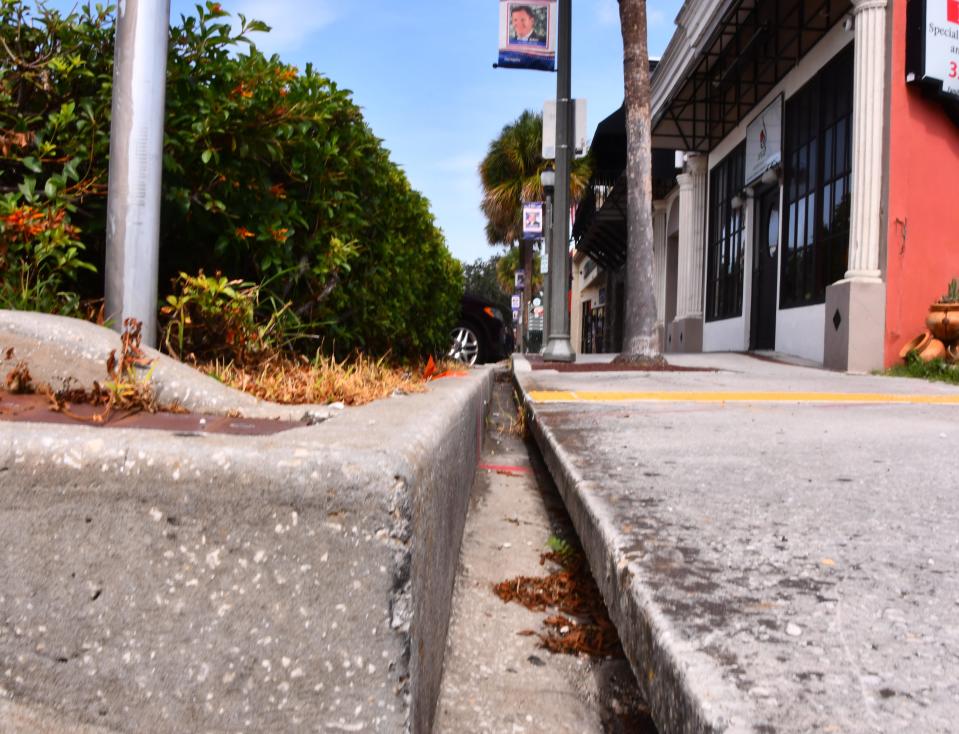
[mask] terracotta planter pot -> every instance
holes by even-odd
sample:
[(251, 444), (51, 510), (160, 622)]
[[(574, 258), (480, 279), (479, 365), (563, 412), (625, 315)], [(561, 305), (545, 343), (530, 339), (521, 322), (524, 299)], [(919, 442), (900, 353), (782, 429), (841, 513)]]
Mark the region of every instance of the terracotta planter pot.
[(935, 337), (945, 342), (952, 342), (959, 339), (959, 303), (938, 303), (931, 305), (926, 319), (926, 325)]
[(914, 338), (903, 346), (899, 353), (900, 359), (905, 360), (909, 353), (916, 349), (918, 351), (926, 347), (933, 337), (929, 331), (925, 331)]
[(920, 359), (926, 362), (945, 357), (946, 353), (946, 349), (944, 343), (940, 340), (934, 337), (932, 333), (926, 331), (905, 345), (900, 352), (900, 358), (904, 360), (911, 351), (916, 351)]
[(944, 343), (940, 340), (936, 338), (932, 338), (923, 349), (919, 350), (919, 357), (925, 362), (929, 362), (938, 359), (943, 359), (946, 355), (946, 349)]

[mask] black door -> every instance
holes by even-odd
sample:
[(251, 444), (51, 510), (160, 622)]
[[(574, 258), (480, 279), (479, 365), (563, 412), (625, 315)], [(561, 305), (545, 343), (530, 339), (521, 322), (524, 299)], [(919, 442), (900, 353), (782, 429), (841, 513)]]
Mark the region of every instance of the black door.
[(758, 195), (756, 200), (752, 290), (752, 307), (750, 345), (751, 349), (775, 349), (777, 305), (777, 281), (779, 257), (779, 210), (780, 188), (774, 187)]

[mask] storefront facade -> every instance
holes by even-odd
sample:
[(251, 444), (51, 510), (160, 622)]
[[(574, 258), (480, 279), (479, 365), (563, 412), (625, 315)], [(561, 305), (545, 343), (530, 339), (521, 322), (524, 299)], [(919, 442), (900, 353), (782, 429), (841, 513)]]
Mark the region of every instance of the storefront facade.
[[(842, 370), (871, 370), (893, 363), (900, 347), (921, 329), (926, 308), (959, 272), (959, 206), (951, 205), (959, 191), (959, 132), (949, 99), (907, 82), (907, 5), (905, 0), (737, 0), (721, 3), (689, 0), (677, 19), (677, 31), (653, 75), (653, 147), (686, 151), (674, 189), (654, 203), (659, 317), (667, 351), (723, 351), (772, 350)], [(952, 0), (912, 0), (944, 5)]]

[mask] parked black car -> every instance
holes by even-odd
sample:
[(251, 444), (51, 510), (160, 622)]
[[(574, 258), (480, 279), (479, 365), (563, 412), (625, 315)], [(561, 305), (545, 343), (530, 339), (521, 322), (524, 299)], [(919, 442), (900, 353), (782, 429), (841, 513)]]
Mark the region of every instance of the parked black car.
[(461, 302), (461, 312), (456, 326), (451, 333), (451, 345), (447, 356), (468, 365), (497, 361), (512, 353), (513, 345), (513, 336), (510, 324), (500, 306), (486, 299), (465, 293)]

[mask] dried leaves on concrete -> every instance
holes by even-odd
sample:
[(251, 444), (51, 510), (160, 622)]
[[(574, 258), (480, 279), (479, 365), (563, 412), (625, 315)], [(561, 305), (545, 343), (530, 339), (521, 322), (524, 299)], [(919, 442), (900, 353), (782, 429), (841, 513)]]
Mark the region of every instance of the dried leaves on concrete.
[(580, 551), (568, 549), (564, 552), (551, 551), (540, 556), (541, 565), (549, 563), (557, 569), (545, 577), (522, 576), (504, 581), (494, 586), (494, 592), (505, 602), (519, 603), (533, 611), (552, 612), (544, 621), (544, 631), (536, 633), (543, 647), (555, 653), (576, 654), (583, 653), (597, 657), (611, 657), (623, 655), (618, 635), (608, 616), (604, 603), (583, 555)]
[[(17, 394), (40, 394), (46, 396), (50, 403), (50, 409), (77, 420), (105, 423), (116, 410), (128, 414), (143, 411), (154, 413), (159, 411), (180, 413), (186, 412), (179, 404), (161, 405), (157, 400), (155, 391), (149, 379), (149, 372), (141, 378), (136, 368), (150, 368), (151, 362), (141, 350), (141, 323), (134, 319), (127, 319), (124, 323), (119, 357), (116, 350), (111, 351), (106, 361), (106, 369), (109, 379), (102, 384), (95, 380), (89, 389), (77, 386), (69, 380), (58, 390), (45, 383), (34, 384), (26, 363), (21, 361), (6, 375), (5, 384), (7, 391)], [(85, 404), (103, 408), (101, 412), (85, 417), (71, 411), (70, 405)], [(13, 350), (9, 349), (5, 354), (6, 361), (13, 358)]]
[(425, 381), (421, 376), (403, 368), (391, 366), (383, 360), (375, 360), (360, 355), (351, 360), (338, 361), (334, 358), (321, 355), (312, 360), (278, 354), (254, 366), (242, 367), (232, 363), (197, 364), (198, 369), (223, 383), (264, 400), (287, 404), (321, 404), (341, 402), (347, 405), (360, 405), (395, 394), (417, 393), (425, 391)]

